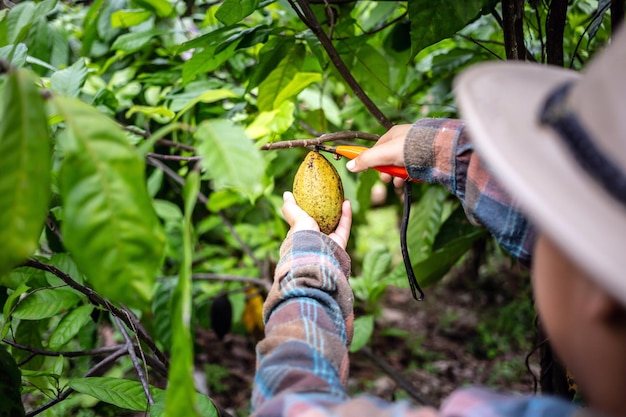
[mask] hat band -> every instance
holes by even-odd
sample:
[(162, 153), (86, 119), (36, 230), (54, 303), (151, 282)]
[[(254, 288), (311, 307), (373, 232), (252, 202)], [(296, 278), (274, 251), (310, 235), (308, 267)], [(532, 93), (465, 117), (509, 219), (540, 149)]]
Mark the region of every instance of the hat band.
[(608, 194), (626, 206), (626, 174), (595, 145), (592, 139), (576, 115), (568, 106), (566, 98), (573, 83), (569, 82), (558, 87), (548, 96), (540, 115), (540, 122), (553, 128), (559, 135), (576, 161)]

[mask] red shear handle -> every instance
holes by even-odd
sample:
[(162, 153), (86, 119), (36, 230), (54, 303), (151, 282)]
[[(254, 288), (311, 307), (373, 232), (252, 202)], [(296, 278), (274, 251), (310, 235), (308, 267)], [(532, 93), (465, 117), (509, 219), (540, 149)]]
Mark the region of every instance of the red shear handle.
[[(350, 159), (353, 159), (360, 155), (361, 153), (370, 148), (359, 146), (346, 145), (336, 146), (336, 153), (340, 155), (344, 156)], [(407, 170), (403, 167), (397, 166), (377, 166), (372, 168), (378, 171), (389, 174), (395, 177), (398, 177), (416, 182), (417, 181), (409, 177)]]

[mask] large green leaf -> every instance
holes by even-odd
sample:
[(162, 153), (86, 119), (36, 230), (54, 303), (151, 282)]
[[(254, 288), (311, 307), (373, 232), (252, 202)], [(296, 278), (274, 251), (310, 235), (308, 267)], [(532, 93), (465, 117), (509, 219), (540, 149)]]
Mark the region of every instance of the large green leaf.
[(193, 233), (192, 216), (200, 186), (200, 179), (197, 171), (192, 171), (188, 176), (183, 191), (184, 210), (183, 229), (183, 257), (177, 285), (173, 293), (171, 308), (172, 324), (172, 349), (165, 406), (165, 417), (190, 416), (199, 416), (193, 378), (193, 340), (191, 332), (191, 313), (192, 295), (191, 280), (193, 249)]
[(247, 136), (242, 128), (227, 120), (211, 120), (201, 123), (196, 133), (196, 139), (199, 143), (198, 150), (203, 159), (202, 164), (213, 184), (216, 190), (231, 188), (236, 189), (253, 202), (263, 191), (263, 181), (266, 163), (260, 152)]
[(50, 191), (50, 147), (47, 120), (41, 93), (35, 84), (34, 78), (25, 70), (19, 70), (11, 73), (4, 85), (0, 106), (0, 165), (0, 253), (0, 276), (32, 254), (37, 247), (46, 216)]
[(141, 382), (109, 377), (88, 377), (86, 378), (76, 378), (69, 381), (68, 386), (76, 391), (93, 397), (107, 403), (112, 404), (124, 409), (139, 411), (148, 410), (148, 402), (142, 386)]
[(54, 101), (57, 109), (65, 121), (66, 130), (59, 140), (65, 154), (59, 177), (64, 214), (62, 229), (65, 244), (79, 268), (98, 291), (106, 297), (134, 306), (144, 307), (152, 295), (154, 280), (160, 266), (164, 249), (164, 235), (151, 203), (146, 187), (144, 163), (128, 142), (124, 133), (116, 124), (92, 107), (73, 99), (55, 96)]
[(64, 288), (49, 288), (34, 291), (30, 293), (20, 301), (12, 313), (13, 317), (25, 320), (40, 320), (45, 318), (49, 318), (68, 310), (77, 304), (81, 298), (78, 293), (70, 289)]
[(415, 55), (424, 48), (441, 40), (451, 37), (457, 32), (479, 16), (483, 8), (493, 3), (493, 0), (468, 0), (458, 1), (436, 2), (429, 0), (412, 0), (408, 2), (408, 11), (411, 24), (411, 33), (412, 55)]
[[(91, 396), (100, 400), (106, 403), (112, 404), (124, 409), (136, 411), (144, 411), (148, 409), (148, 404), (143, 387), (139, 381), (108, 377), (87, 377), (85, 378), (77, 378), (70, 380), (68, 385), (77, 392)], [(153, 397), (155, 403), (150, 409), (150, 416), (155, 417), (161, 417), (165, 416), (164, 404), (167, 391), (151, 386), (150, 391)], [(196, 398), (203, 417), (219, 417), (213, 404), (208, 397), (198, 393), (191, 392)], [(181, 413), (175, 416), (181, 416), (186, 415)]]
[(58, 350), (74, 338), (83, 327), (90, 319), (90, 316), (93, 310), (93, 305), (89, 304), (85, 304), (72, 310), (63, 317), (59, 323), (54, 329), (48, 341), (48, 348), (52, 350)]

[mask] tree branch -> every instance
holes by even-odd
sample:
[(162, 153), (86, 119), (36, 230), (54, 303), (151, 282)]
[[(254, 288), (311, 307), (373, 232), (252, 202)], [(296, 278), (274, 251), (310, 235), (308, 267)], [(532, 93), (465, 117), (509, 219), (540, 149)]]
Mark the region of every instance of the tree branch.
[(526, 56), (526, 49), (524, 44), (523, 27), (524, 0), (502, 0), (502, 22), (504, 34), (505, 48), (507, 59), (514, 60), (524, 60)]
[(30, 352), (36, 355), (49, 356), (62, 356), (70, 358), (72, 357), (93, 356), (111, 353), (119, 350), (121, 345), (107, 346), (94, 349), (78, 351), (53, 351), (40, 349), (27, 346), (5, 338), (1, 341), (7, 344), (18, 349)]
[(324, 134), (316, 138), (274, 142), (263, 145), (260, 149), (263, 150), (267, 150), (286, 149), (298, 147), (304, 147), (318, 145), (325, 142), (343, 140), (348, 140), (361, 139), (371, 141), (377, 141), (380, 136), (376, 134), (354, 131), (341, 131), (332, 133)]
[(130, 315), (107, 300), (91, 289), (82, 285), (75, 281), (68, 275), (54, 266), (43, 263), (35, 259), (30, 259), (23, 265), (49, 272), (59, 278), (70, 287), (87, 296), (91, 303), (97, 306), (101, 306), (105, 308), (115, 316), (120, 318), (130, 328), (134, 328), (138, 329), (137, 335), (141, 341), (145, 343), (156, 356), (164, 364), (168, 364), (168, 359), (158, 348), (152, 339), (135, 317)]
[[(122, 335), (126, 343), (127, 350), (142, 386), (148, 402), (150, 406), (154, 405), (154, 401), (149, 388), (149, 384), (147, 380), (146, 375), (142, 366), (139, 362), (132, 339), (130, 337), (128, 332), (118, 317), (115, 317), (116, 324)], [(143, 352), (139, 349), (142, 356), (143, 358)], [(143, 359), (144, 364), (146, 359)]]
[[(385, 129), (391, 128), (393, 124), (382, 112), (370, 98), (352, 75), (329, 38), (323, 30), (317, 18), (306, 0), (289, 0), (289, 2), (298, 15), (318, 39), (326, 51), (337, 70), (355, 94), (368, 110)], [(296, 2), (299, 8), (295, 5), (294, 1)]]
[(552, 0), (550, 4), (546, 20), (546, 55), (548, 64), (554, 65), (562, 67), (564, 65), (563, 42), (564, 31), (566, 19), (568, 0)]

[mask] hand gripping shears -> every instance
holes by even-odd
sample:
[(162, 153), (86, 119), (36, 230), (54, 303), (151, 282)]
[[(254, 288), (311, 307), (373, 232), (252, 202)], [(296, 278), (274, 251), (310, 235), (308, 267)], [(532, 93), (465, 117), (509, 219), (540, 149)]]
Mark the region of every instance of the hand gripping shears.
[[(361, 146), (349, 145), (330, 146), (321, 144), (311, 147), (318, 151), (323, 151), (343, 156), (351, 160), (360, 155), (361, 153), (369, 148)], [(380, 172), (389, 174), (395, 177), (403, 178), (403, 179), (415, 182), (419, 182), (409, 176), (406, 168), (398, 166), (377, 166), (372, 168)]]

